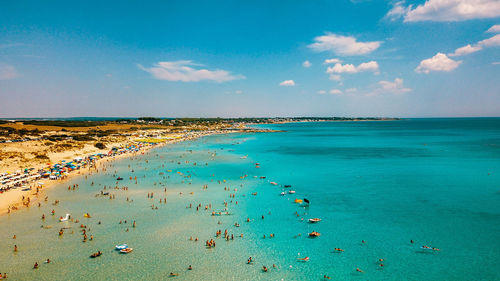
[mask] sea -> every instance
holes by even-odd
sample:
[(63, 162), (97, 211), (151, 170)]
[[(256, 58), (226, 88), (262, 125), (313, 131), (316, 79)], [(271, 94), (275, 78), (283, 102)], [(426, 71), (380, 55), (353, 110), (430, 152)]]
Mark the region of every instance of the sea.
[[(136, 156), (103, 163), (99, 170), (46, 190), (47, 201), (41, 200), (41, 207), (34, 206), (0, 217), (0, 271), (13, 280), (326, 280), (394, 280), (500, 280), (500, 118), (431, 118), (390, 121), (287, 123), (255, 126), (277, 130), (281, 132), (213, 135), (195, 140), (158, 147)], [(134, 250), (127, 255), (115, 251), (115, 245), (126, 243)], [(94, 240), (83, 242), (82, 224)], [(66, 213), (71, 214), (73, 221), (58, 222)], [(214, 239), (216, 247), (206, 247), (205, 241)], [(99, 258), (89, 258), (96, 251), (104, 253)], [(309, 223), (309, 218), (320, 218), (321, 222)], [(309, 237), (312, 231), (320, 233), (318, 237)], [(35, 262), (39, 263), (39, 269), (32, 269)], [(226, 229), (229, 239), (223, 239)]]

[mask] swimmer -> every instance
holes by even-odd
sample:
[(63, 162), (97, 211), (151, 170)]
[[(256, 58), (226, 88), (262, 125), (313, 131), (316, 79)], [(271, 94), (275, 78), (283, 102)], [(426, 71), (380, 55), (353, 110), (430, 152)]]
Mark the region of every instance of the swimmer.
[(188, 270), (192, 270), (192, 266), (190, 265), (189, 264)]

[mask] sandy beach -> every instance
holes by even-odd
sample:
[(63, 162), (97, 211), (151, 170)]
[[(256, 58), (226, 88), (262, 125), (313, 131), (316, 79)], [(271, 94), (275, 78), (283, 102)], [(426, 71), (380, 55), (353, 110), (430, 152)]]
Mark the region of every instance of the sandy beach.
[[(133, 157), (139, 153), (143, 153), (150, 149), (160, 146), (190, 140), (209, 135), (238, 132), (237, 130), (231, 131), (226, 131), (215, 130), (182, 135), (176, 134), (167, 138), (158, 140), (143, 146), (139, 152), (127, 153), (99, 159), (95, 162), (94, 167), (87, 167), (69, 173), (57, 180), (42, 179), (30, 182), (28, 186), (32, 189), (28, 191), (23, 191), (22, 188), (12, 189), (0, 194), (0, 216), (17, 210), (23, 207), (28, 207), (38, 203), (36, 202), (44, 197), (44, 191), (56, 185), (69, 181), (75, 177), (99, 171), (99, 166), (103, 163), (127, 157)], [(53, 151), (45, 153), (50, 158), (50, 163), (59, 163), (62, 161), (70, 161), (73, 159), (99, 153), (108, 153), (109, 149), (99, 149), (89, 144), (83, 144), (79, 149), (62, 151)], [(11, 172), (16, 171), (20, 173), (27, 167), (35, 168), (34, 170), (42, 169), (48, 166), (49, 163), (44, 163), (35, 157), (26, 159), (24, 156), (23, 162), (16, 159), (5, 159), (0, 162), (0, 173)], [(28, 142), (3, 144), (0, 150), (3, 154), (13, 153), (25, 155), (32, 155), (37, 153), (43, 145), (40, 141), (26, 141)], [(140, 143), (136, 140), (143, 141), (147, 139), (139, 139), (135, 138), (124, 139), (118, 137), (118, 141), (108, 143), (108, 147), (121, 147), (127, 144)]]

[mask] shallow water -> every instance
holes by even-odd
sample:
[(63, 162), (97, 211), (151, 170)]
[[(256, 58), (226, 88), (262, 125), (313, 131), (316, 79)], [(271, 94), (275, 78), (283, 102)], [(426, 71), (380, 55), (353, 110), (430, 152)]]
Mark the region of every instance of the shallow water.
[[(80, 185), (76, 191), (67, 191), (67, 184), (47, 191), (50, 202), (0, 218), (0, 270), (15, 280), (51, 280), (122, 279), (163, 280), (172, 272), (180, 273), (176, 280), (320, 280), (325, 273), (335, 280), (500, 280), (500, 118), (474, 119), (414, 119), (390, 122), (349, 122), (301, 123), (266, 126), (287, 131), (282, 133), (242, 134), (212, 136), (194, 141), (157, 148), (141, 156), (107, 163), (108, 171), (72, 180)], [(57, 217), (69, 213), (88, 226), (96, 239), (83, 243), (78, 224), (57, 222)], [(116, 175), (125, 177), (119, 184), (129, 186), (129, 191), (110, 190), (117, 198), (95, 197), (105, 185), (114, 187)], [(209, 211), (193, 209), (197, 204), (212, 205), (212, 210), (224, 210), (223, 200), (228, 201), (229, 216), (211, 216)], [(121, 255), (113, 250), (114, 245), (125, 242), (135, 249), (131, 254)], [(235, 234), (235, 240), (227, 241), (213, 237), (217, 229)], [(291, 184), (296, 193), (279, 196), (284, 184)], [(311, 202), (309, 207), (292, 203), (295, 198), (308, 198)], [(42, 263), (47, 257), (54, 261), (50, 264), (42, 264), (38, 270), (31, 269), (35, 261)], [(214, 238), (218, 246), (207, 250), (203, 242)], [(420, 245), (436, 246), (440, 251), (422, 252)], [(313, 217), (323, 218), (319, 224), (309, 224), (304, 221)], [(93, 260), (87, 256), (99, 249), (104, 255)], [(314, 239), (306, 238), (310, 231), (319, 231), (321, 236)], [(61, 238), (57, 233), (65, 224), (70, 227)], [(297, 257), (311, 257), (308, 263), (297, 262)], [(249, 255), (255, 259), (254, 265), (245, 264)], [(260, 270), (263, 264), (271, 269), (266, 274)], [(43, 212), (48, 216), (44, 224), (39, 217)], [(344, 253), (332, 253), (335, 247), (344, 249)], [(138, 184), (128, 179), (130, 175), (138, 177)], [(57, 207), (50, 204), (55, 199), (62, 201)], [(19, 252), (12, 253), (14, 243), (19, 246)], [(86, 211), (92, 215), (91, 219), (82, 218)], [(40, 228), (41, 224), (52, 225), (51, 229)], [(48, 215), (53, 208), (57, 212), (55, 217)], [(190, 241), (189, 236), (200, 238), (198, 242)], [(154, 199), (146, 198), (149, 192), (154, 192)], [(135, 229), (130, 226), (133, 219), (138, 223)], [(235, 199), (228, 198), (238, 188)], [(167, 204), (157, 202), (166, 196)], [(280, 186), (270, 185), (270, 181), (278, 182)], [(127, 224), (119, 224), (119, 220), (128, 220)], [(186, 271), (190, 263), (194, 270)], [(151, 210), (152, 203), (159, 209)], [(233, 227), (237, 221), (242, 227)], [(365, 273), (355, 272), (358, 267)], [(208, 183), (207, 191), (201, 188)], [(378, 264), (382, 257), (384, 266)]]

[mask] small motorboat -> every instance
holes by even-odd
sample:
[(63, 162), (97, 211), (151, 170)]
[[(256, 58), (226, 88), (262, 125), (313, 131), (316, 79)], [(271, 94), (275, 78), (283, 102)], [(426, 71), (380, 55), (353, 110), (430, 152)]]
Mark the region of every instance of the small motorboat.
[(119, 177), (115, 180), (123, 180), (123, 178), (121, 177)]
[(278, 185), (278, 183), (274, 182), (270, 182), (270, 184), (274, 185)]
[(266, 177), (265, 176), (261, 176), (260, 179), (265, 179)]
[(285, 189), (286, 188), (292, 187), (292, 185), (284, 185)]
[(70, 217), (70, 214), (66, 214), (66, 216), (64, 217), (60, 217), (59, 220), (61, 222), (68, 221)]
[(295, 198), (294, 203), (302, 203), (302, 199), (296, 199)]
[(295, 194), (295, 191), (293, 190), (289, 190), (288, 193), (291, 194)]
[(120, 250), (120, 253), (127, 254), (133, 251), (133, 248), (127, 248)]
[(424, 245), (420, 247), (421, 250), (426, 251), (440, 251), (440, 249), (433, 247), (431, 247)]
[(318, 232), (312, 231), (314, 232), (309, 233), (309, 237), (314, 238), (315, 237), (319, 237), (321, 234)]
[(319, 218), (311, 218), (307, 221), (310, 223), (316, 223), (321, 221), (321, 219)]
[(287, 194), (285, 192), (281, 192), (280, 195), (283, 196)]
[(98, 257), (102, 255), (102, 252), (100, 251), (97, 252), (90, 255), (90, 258), (94, 258)]
[(116, 245), (115, 248), (116, 250), (120, 250), (127, 249), (128, 247), (128, 245), (126, 244), (119, 244), (121, 245)]

